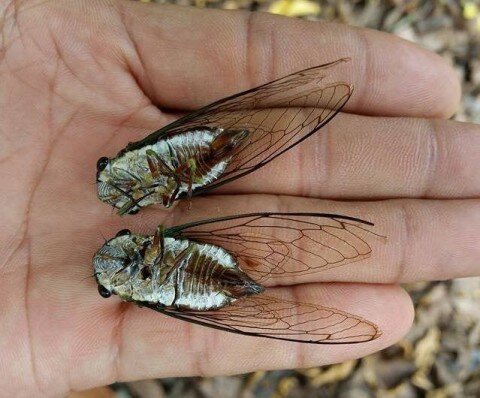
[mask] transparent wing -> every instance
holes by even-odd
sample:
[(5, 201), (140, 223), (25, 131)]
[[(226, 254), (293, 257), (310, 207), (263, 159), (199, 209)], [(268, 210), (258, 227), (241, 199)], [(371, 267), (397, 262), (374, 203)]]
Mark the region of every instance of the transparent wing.
[(228, 167), (224, 174), (215, 181), (196, 190), (194, 194), (202, 193), (258, 169), (317, 131), (334, 117), (350, 98), (353, 89), (350, 84), (337, 81), (335, 75), (339, 75), (339, 68), (349, 59), (342, 59), (337, 61), (298, 72), (250, 90), (225, 98), (200, 109), (153, 133), (142, 141), (128, 144), (126, 151), (154, 143), (159, 139), (177, 134), (196, 127), (206, 126), (227, 129), (246, 129), (250, 133), (247, 139), (233, 154)]
[(372, 251), (370, 241), (385, 238), (371, 231), (372, 223), (355, 218), (334, 214), (312, 213), (253, 213), (200, 221), (170, 228), (166, 232), (167, 236), (214, 244), (224, 248), (234, 255), (242, 269), (255, 281), (262, 282), (272, 279), (282, 278), (287, 283), (288, 278), (336, 267), (369, 257)]
[(196, 311), (176, 309), (152, 305), (150, 307), (167, 315), (201, 325), (239, 334), (305, 343), (320, 344), (342, 344), (368, 342), (378, 337), (382, 334), (376, 325), (371, 322), (354, 315), (331, 308), (313, 304), (295, 302), (264, 294), (260, 294), (237, 300), (233, 305), (213, 311)]

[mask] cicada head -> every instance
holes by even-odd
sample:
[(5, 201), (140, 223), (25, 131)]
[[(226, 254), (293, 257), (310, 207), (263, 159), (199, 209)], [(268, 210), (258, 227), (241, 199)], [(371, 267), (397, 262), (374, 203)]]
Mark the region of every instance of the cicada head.
[(134, 234), (127, 230), (122, 230), (114, 238), (106, 242), (95, 254), (93, 260), (94, 272), (99, 288), (99, 293), (104, 297), (108, 297), (112, 294), (116, 294), (125, 300), (130, 300), (134, 299), (134, 294), (145, 282), (145, 274), (142, 270), (143, 266), (143, 259), (142, 252), (147, 245), (151, 244), (151, 238), (146, 236)]
[(148, 165), (145, 155), (136, 151), (134, 152), (126, 152), (112, 159), (105, 157), (101, 157), (97, 162), (97, 173), (96, 177), (97, 185), (97, 193), (100, 200), (117, 208), (120, 215), (129, 214), (135, 214), (143, 207), (156, 203), (162, 203), (162, 197), (165, 190), (162, 179), (158, 177), (154, 179)]

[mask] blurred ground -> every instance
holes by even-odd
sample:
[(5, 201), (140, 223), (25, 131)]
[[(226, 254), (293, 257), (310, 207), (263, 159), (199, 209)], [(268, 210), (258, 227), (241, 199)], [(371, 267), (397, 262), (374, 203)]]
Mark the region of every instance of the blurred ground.
[[(480, 397), (480, 277), (439, 283), (423, 283), (407, 286), (416, 304), (416, 319), (414, 327), (402, 342), (379, 353), (360, 360), (327, 367), (297, 370), (262, 372), (232, 377), (168, 379), (121, 384), (74, 395), (70, 398), (161, 398), (166, 397), (203, 398), (218, 397), (225, 398), (274, 397), (409, 398)], [(365, 1), (353, 0), (331, 1), (287, 0), (271, 1), (239, 0), (161, 0), (159, 1), (200, 7), (257, 10), (310, 19), (335, 20), (349, 24), (387, 31), (417, 43), (440, 54), (454, 66), (463, 82), (463, 100), (455, 119), (480, 123), (480, 1), (429, 1), (375, 0)]]

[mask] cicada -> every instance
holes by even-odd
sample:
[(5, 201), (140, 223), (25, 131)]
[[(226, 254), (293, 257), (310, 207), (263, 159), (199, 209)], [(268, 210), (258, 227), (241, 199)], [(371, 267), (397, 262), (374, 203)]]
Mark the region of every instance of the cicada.
[(154, 235), (145, 235), (123, 230), (103, 245), (93, 257), (94, 273), (100, 293), (104, 298), (116, 294), (123, 300), (133, 302), (179, 319), (238, 334), (307, 343), (326, 344), (367, 342), (378, 337), (381, 333), (375, 324), (358, 316), (314, 303), (301, 303), (277, 294), (274, 285), (294, 283), (300, 276), (339, 266), (369, 257), (372, 251), (370, 241), (382, 237), (371, 230), (373, 224), (356, 218), (332, 214), (302, 213), (253, 213), (199, 221), (168, 228), (159, 225)]
[(350, 98), (353, 89), (351, 85), (336, 79), (347, 59), (342, 59), (335, 62), (300, 71), (263, 85), (217, 101), (183, 117), (151, 134), (141, 141), (130, 143), (113, 158), (101, 157), (97, 163), (97, 186), (99, 199), (117, 208), (119, 214), (134, 214), (143, 207), (159, 203), (169, 207), (178, 199), (204, 193), (248, 174), (264, 166), (320, 129), (338, 113)]

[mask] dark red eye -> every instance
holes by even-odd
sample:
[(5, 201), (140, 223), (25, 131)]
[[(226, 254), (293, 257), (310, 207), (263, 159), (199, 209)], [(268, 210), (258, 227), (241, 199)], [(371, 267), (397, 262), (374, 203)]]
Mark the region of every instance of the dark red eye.
[(100, 157), (102, 158), (98, 159), (96, 167), (97, 167), (97, 171), (100, 172), (104, 170), (108, 164), (109, 163), (109, 159), (106, 157)]
[(124, 229), (120, 231), (116, 234), (116, 237), (118, 237), (126, 235), (130, 235), (131, 233), (132, 232), (128, 229)]
[(112, 293), (107, 289), (104, 286), (100, 285), (98, 287), (98, 291), (100, 295), (104, 298), (108, 298), (110, 297)]

